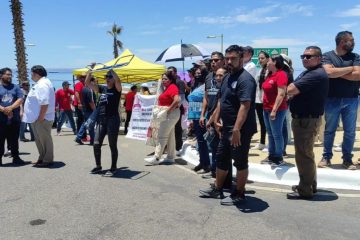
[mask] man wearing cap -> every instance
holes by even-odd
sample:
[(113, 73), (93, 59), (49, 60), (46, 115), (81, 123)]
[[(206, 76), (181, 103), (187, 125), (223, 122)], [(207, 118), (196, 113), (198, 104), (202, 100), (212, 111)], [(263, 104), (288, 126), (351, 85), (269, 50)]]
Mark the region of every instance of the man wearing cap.
[(292, 187), (294, 192), (287, 194), (287, 199), (303, 199), (312, 198), (314, 193), (317, 191), (316, 168), (313, 149), (315, 138), (321, 122), (321, 116), (324, 112), (324, 106), (328, 91), (329, 85), (329, 79), (321, 63), (322, 55), (321, 49), (316, 46), (310, 46), (305, 49), (304, 53), (301, 57), (303, 65), (306, 69), (296, 80), (287, 87), (287, 95), (291, 98), (290, 105), (290, 110), (292, 114), (292, 128), (294, 136), (295, 158), (300, 180), (298, 185)]
[(72, 97), (70, 96), (74, 95), (74, 91), (69, 88), (70, 84), (67, 80), (62, 83), (63, 88), (56, 91), (55, 95), (56, 103), (55, 101), (56, 111), (60, 111), (60, 115), (59, 120), (57, 126), (57, 135), (60, 135), (61, 129), (62, 126), (65, 121), (66, 117), (69, 121), (74, 134), (76, 134), (76, 129), (72, 111), (71, 107)]
[[(75, 92), (74, 96), (74, 100), (73, 104), (75, 109), (75, 113), (77, 118), (76, 123), (77, 131), (79, 131), (81, 126), (82, 125), (84, 121), (84, 117), (82, 109), (83, 105), (82, 104), (82, 89), (83, 89), (85, 85), (85, 81), (86, 73), (79, 75), (78, 74), (77, 79), (80, 81), (76, 83), (74, 87)], [(86, 138), (86, 130), (84, 134), (81, 139)]]

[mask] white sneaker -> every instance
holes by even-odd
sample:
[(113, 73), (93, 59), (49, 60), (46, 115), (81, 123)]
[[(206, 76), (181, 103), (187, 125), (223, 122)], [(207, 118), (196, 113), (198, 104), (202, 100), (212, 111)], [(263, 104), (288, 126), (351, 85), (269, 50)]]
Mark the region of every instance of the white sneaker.
[(266, 146), (263, 144), (260, 143), (256, 144), (253, 148), (252, 146), (251, 150), (263, 150)]
[(336, 147), (341, 147), (342, 145), (342, 143), (334, 143), (333, 146)]
[(152, 165), (158, 165), (160, 163), (159, 159), (158, 159), (154, 156), (150, 156), (152, 157), (148, 157), (143, 160), (145, 161)]
[(334, 151), (337, 152), (342, 152), (342, 146), (341, 145), (339, 146), (334, 147)]
[(268, 152), (268, 148), (266, 147), (262, 149), (262, 152)]

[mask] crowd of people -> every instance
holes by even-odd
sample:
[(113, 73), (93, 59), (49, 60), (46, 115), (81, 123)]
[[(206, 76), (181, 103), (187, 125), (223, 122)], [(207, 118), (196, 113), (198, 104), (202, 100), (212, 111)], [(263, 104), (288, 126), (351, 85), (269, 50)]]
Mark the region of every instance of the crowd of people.
[[(187, 132), (195, 135), (197, 141), (196, 148), (199, 153), (199, 164), (192, 169), (204, 173), (203, 178), (215, 178), (210, 187), (199, 190), (202, 196), (221, 199), (222, 205), (232, 205), (245, 200), (245, 187), (249, 173), (248, 166), (249, 152), (253, 136), (257, 131), (257, 117), (260, 127), (260, 142), (251, 149), (268, 152), (268, 156), (261, 163), (270, 165), (275, 168), (285, 164), (286, 146), (293, 134), (295, 150), (295, 158), (300, 180), (298, 185), (292, 187), (293, 192), (286, 195), (290, 199), (310, 199), (317, 191), (316, 166), (313, 148), (317, 135), (323, 135), (323, 157), (317, 165), (320, 168), (330, 167), (335, 134), (341, 117), (344, 133), (342, 148), (343, 168), (350, 170), (358, 169), (352, 160), (355, 137), (360, 75), (360, 56), (353, 52), (354, 40), (351, 32), (345, 31), (337, 33), (335, 50), (324, 53), (318, 46), (307, 46), (301, 56), (305, 70), (294, 80), (291, 59), (284, 54), (270, 55), (263, 50), (257, 55), (260, 67), (259, 72), (252, 60), (254, 53), (253, 47), (229, 46), (224, 53), (214, 51), (208, 61), (194, 63), (194, 68), (189, 70), (190, 82), (186, 82), (178, 78), (176, 67), (169, 67), (159, 81), (153, 113), (151, 126), (158, 126), (150, 131), (149, 137), (156, 137), (154, 155), (144, 158), (148, 164), (155, 165), (165, 162), (173, 163), (180, 154), (183, 144), (184, 130), (181, 122), (184, 114), (191, 123)], [(22, 82), (20, 87), (12, 82), (12, 71), (8, 67), (0, 70), (0, 166), (5, 152), (5, 140), (10, 150), (14, 164), (22, 165), (28, 163), (19, 158), (19, 137), (22, 142), (35, 141), (39, 154), (38, 160), (33, 163), (34, 167), (47, 167), (53, 165), (54, 155), (51, 129), (56, 121), (57, 135), (61, 135), (62, 126), (67, 118), (75, 136), (75, 141), (82, 146), (86, 140), (93, 146), (95, 166), (89, 173), (96, 174), (102, 172), (101, 151), (104, 139), (107, 134), (111, 153), (111, 168), (103, 174), (112, 177), (117, 171), (118, 150), (117, 143), (120, 124), (119, 110), (122, 89), (121, 80), (114, 70), (110, 70), (105, 74), (106, 86), (100, 85), (92, 75), (92, 64), (87, 74), (80, 76), (72, 91), (68, 81), (63, 82), (61, 89), (55, 91), (44, 67), (37, 65), (31, 68), (31, 78), (36, 84), (30, 88), (29, 82)], [(124, 106), (126, 111), (125, 134), (127, 133), (132, 111), (132, 107), (138, 87), (133, 85), (125, 98)], [(236, 187), (230, 195), (225, 198), (223, 190), (232, 188), (232, 160), (236, 171)], [(151, 94), (147, 84), (141, 84), (141, 92), (146, 95)], [(325, 123), (324, 132), (318, 133), (323, 119)], [(30, 135), (30, 140), (25, 137), (25, 132), (28, 128)], [(76, 124), (74, 120), (73, 108), (76, 115)], [(162, 155), (166, 152), (167, 156), (163, 160)], [(56, 112), (60, 112), (56, 120)]]
[[(152, 121), (157, 123), (167, 131), (156, 132), (157, 140), (155, 155), (144, 159), (148, 164), (156, 165), (162, 162), (175, 162), (174, 150), (179, 151), (178, 146), (173, 144), (175, 132), (175, 142), (182, 141), (182, 134), (177, 134), (172, 106), (168, 116), (165, 114), (173, 103), (181, 102), (178, 106), (180, 110), (184, 101), (188, 102), (188, 119), (192, 121), (189, 131), (194, 133), (197, 141), (196, 148), (199, 153), (199, 164), (193, 168), (194, 171), (204, 173), (203, 178), (215, 178), (215, 182), (208, 188), (199, 190), (202, 196), (222, 199), (221, 204), (230, 205), (245, 199), (245, 185), (248, 174), (248, 156), (252, 137), (257, 130), (256, 115), (260, 126), (260, 142), (251, 149), (268, 152), (268, 157), (260, 162), (276, 168), (285, 164), (286, 147), (293, 133), (295, 152), (295, 157), (300, 179), (299, 184), (292, 187), (293, 192), (286, 196), (290, 199), (310, 199), (317, 191), (316, 168), (313, 146), (318, 135), (323, 135), (323, 158), (318, 162), (317, 167), (322, 168), (330, 166), (335, 133), (341, 117), (344, 134), (342, 146), (343, 169), (356, 170), (356, 165), (352, 160), (352, 154), (355, 138), (360, 76), (360, 59), (358, 54), (353, 53), (354, 39), (350, 31), (341, 31), (335, 37), (336, 49), (323, 54), (319, 46), (307, 46), (301, 56), (305, 70), (294, 80), (293, 75), (292, 60), (285, 54), (271, 55), (263, 50), (257, 56), (261, 67), (259, 71), (251, 60), (254, 53), (252, 46), (242, 47), (233, 45), (226, 49), (225, 56), (219, 52), (212, 52), (209, 62), (196, 62), (189, 72), (192, 78), (191, 85), (171, 75), (175, 67), (169, 67), (160, 84), (157, 94), (157, 102)], [(232, 186), (232, 159), (236, 170), (236, 190), (229, 196), (224, 199), (223, 190)], [(169, 153), (162, 161), (161, 156), (166, 148)], [(166, 106), (161, 102), (163, 98), (168, 99)], [(182, 114), (176, 113), (179, 122)], [(323, 118), (325, 125), (320, 133)]]

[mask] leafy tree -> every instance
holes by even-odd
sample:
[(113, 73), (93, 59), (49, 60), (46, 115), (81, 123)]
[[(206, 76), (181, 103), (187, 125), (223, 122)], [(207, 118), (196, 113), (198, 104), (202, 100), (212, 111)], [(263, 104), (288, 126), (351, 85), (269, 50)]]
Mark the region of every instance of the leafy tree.
[(123, 27), (121, 26), (119, 26), (114, 23), (112, 27), (111, 31), (107, 31), (107, 33), (111, 35), (113, 38), (113, 45), (114, 51), (113, 49), (114, 58), (117, 58), (119, 55), (118, 49), (123, 49), (123, 44), (119, 39), (118, 41), (118, 37), (121, 33), (123, 29)]

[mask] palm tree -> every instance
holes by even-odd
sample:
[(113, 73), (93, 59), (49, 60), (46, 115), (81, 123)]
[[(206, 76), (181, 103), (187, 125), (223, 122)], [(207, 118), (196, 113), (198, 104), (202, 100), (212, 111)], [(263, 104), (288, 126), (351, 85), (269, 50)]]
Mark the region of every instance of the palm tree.
[(123, 27), (122, 26), (118, 26), (114, 23), (111, 31), (107, 31), (107, 33), (111, 35), (113, 38), (114, 58), (117, 58), (119, 56), (118, 49), (118, 48), (121, 49), (123, 48), (123, 43), (119, 40), (117, 39), (118, 37), (121, 33), (123, 29)]
[(12, 12), (13, 20), (14, 35), (16, 51), (16, 57), (18, 73), (18, 79), (20, 84), (23, 81), (27, 81), (28, 79), (27, 68), (27, 56), (25, 50), (26, 50), (25, 45), (24, 32), (23, 28), (24, 24), (23, 21), (22, 4), (20, 0), (10, 0), (10, 7)]

